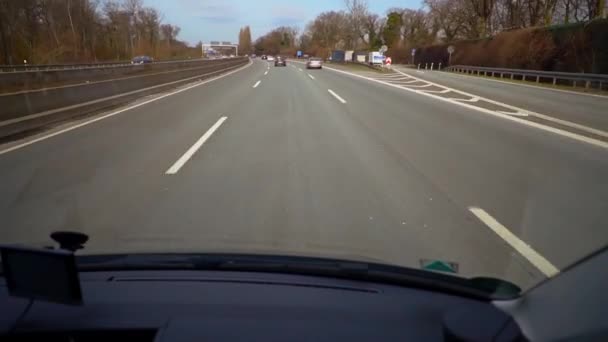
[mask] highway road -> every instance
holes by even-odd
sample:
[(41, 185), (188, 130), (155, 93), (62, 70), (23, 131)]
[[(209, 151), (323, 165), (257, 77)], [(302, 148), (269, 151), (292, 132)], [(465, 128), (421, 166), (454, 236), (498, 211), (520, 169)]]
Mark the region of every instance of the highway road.
[[(375, 76), (373, 71), (306, 70), (302, 64), (289, 62), (287, 67), (277, 68), (257, 59), (237, 72), (159, 96), (145, 98), (121, 110), (70, 123), (0, 147), (0, 216), (2, 220), (0, 242), (49, 245), (48, 233), (59, 229), (80, 230), (92, 237), (83, 253), (156, 252), (248, 252), (324, 256), (377, 261), (419, 268), (426, 258), (457, 263), (459, 274), (466, 276), (497, 276), (528, 287), (568, 266), (608, 242), (608, 146), (602, 134), (607, 113), (598, 108), (608, 108), (608, 99), (582, 95), (554, 93), (533, 103), (515, 93), (505, 94), (488, 88), (478, 95), (563, 120), (589, 125), (593, 132), (549, 120), (504, 113), (475, 103), (438, 98), (446, 93), (424, 93), (395, 86), (399, 81), (386, 81), (386, 75)], [(564, 105), (562, 112), (552, 112), (560, 99), (577, 100), (579, 113), (587, 118), (578, 122)], [(463, 92), (483, 89), (474, 80), (463, 79), (447, 87), (463, 86)], [(498, 83), (492, 86), (511, 93), (511, 86)], [(431, 81), (439, 82), (449, 77), (440, 77)]]
[(602, 95), (578, 93), (561, 89), (549, 89), (525, 83), (512, 83), (498, 79), (491, 79), (454, 73), (424, 70), (418, 71), (398, 66), (395, 69), (420, 78), (467, 92), (510, 104), (572, 122), (597, 128), (608, 132), (607, 97)]

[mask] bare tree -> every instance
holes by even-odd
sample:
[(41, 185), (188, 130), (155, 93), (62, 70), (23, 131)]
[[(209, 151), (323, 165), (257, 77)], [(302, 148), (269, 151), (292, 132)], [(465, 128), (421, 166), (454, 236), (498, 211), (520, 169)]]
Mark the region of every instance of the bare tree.
[(419, 10), (413, 10), (407, 9), (402, 14), (402, 21), (403, 29), (402, 31), (403, 39), (408, 46), (415, 46), (429, 44), (434, 42), (440, 27), (434, 22), (433, 18), (429, 17), (426, 12)]
[(380, 47), (382, 43), (380, 37), (383, 27), (383, 23), (377, 14), (368, 14), (365, 18), (365, 31), (367, 38), (367, 43), (370, 49), (376, 49)]
[(493, 5), (494, 7), (495, 0), (469, 0), (473, 8), (474, 12), (478, 17), (477, 23), (479, 35), (481, 37), (485, 37), (487, 36), (489, 20), (492, 13)]
[(425, 0), (425, 4), (430, 8), (429, 15), (439, 26), (440, 32), (446, 42), (450, 42), (457, 38), (461, 37), (467, 23), (466, 16), (471, 16), (466, 5), (466, 0)]
[(331, 12), (323, 12), (309, 25), (308, 30), (310, 32), (313, 42), (315, 42), (321, 50), (321, 52), (324, 56), (328, 56), (331, 50), (338, 48), (343, 48), (345, 45), (345, 29), (348, 24), (347, 14), (343, 12), (329, 11)]
[(369, 12), (367, 2), (364, 0), (345, 0), (345, 4), (347, 9), (347, 23), (346, 32), (343, 33), (346, 39), (348, 40), (347, 45), (350, 48), (357, 48), (359, 44), (365, 42), (365, 37), (370, 33), (367, 29)]
[(553, 15), (555, 11), (557, 0), (528, 0), (527, 2), (529, 21), (530, 26), (536, 26), (540, 24), (546, 25), (550, 25), (552, 21)]

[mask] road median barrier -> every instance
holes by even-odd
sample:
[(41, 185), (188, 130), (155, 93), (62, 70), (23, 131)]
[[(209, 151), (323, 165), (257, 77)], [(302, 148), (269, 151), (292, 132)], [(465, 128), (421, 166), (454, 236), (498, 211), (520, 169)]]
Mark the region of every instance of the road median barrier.
[(104, 110), (132, 101), (138, 98), (177, 87), (181, 85), (216, 76), (243, 66), (250, 61), (246, 58), (233, 58), (229, 59), (205, 61), (201, 63), (180, 63), (181, 68), (174, 65), (170, 68), (166, 68), (153, 73), (148, 73), (107, 80), (94, 81), (49, 88), (0, 94), (0, 137), (5, 137), (41, 128), (48, 125)]

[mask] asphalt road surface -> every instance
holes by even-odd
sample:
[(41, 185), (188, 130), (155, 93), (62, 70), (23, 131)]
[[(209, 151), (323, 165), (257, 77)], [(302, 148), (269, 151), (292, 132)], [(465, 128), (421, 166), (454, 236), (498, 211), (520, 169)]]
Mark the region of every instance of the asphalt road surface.
[[(302, 64), (289, 62), (287, 67), (275, 67), (257, 59), (242, 70), (210, 82), (186, 88), (158, 99), (148, 97), (123, 110), (76, 122), (0, 147), (0, 242), (50, 245), (49, 233), (55, 230), (79, 230), (92, 237), (83, 253), (154, 252), (250, 252), (334, 257), (377, 261), (419, 268), (424, 259), (449, 261), (458, 264), (458, 273), (467, 276), (497, 276), (527, 287), (560, 270), (608, 242), (608, 146), (602, 136), (551, 121), (510, 119), (509, 114), (492, 115), (488, 110), (373, 81), (373, 72), (354, 72), (363, 78), (335, 70), (306, 70)], [(511, 91), (513, 86), (496, 83), (485, 93), (476, 95), (601, 130), (605, 128), (607, 99), (541, 90), (535, 104)], [(478, 82), (463, 79), (448, 86), (472, 93)], [(583, 119), (579, 120), (567, 108), (576, 108)], [(579, 105), (559, 105), (576, 100)]]
[(608, 103), (606, 96), (600, 96), (593, 94), (585, 94), (545, 88), (525, 83), (510, 83), (506, 81), (502, 81), (498, 78), (491, 79), (454, 73), (424, 70), (418, 71), (397, 66), (396, 69), (426, 80), (462, 90), (474, 94), (490, 98), (558, 118), (608, 131)]

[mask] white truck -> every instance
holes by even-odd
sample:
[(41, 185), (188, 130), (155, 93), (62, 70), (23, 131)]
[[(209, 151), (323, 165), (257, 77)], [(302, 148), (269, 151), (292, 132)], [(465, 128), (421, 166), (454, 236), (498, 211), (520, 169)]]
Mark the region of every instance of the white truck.
[(345, 51), (345, 61), (348, 62), (352, 62), (353, 60), (353, 56), (354, 50), (349, 50)]
[(384, 60), (384, 56), (379, 51), (369, 52), (369, 61), (368, 59), (369, 64), (374, 65), (383, 65)]

